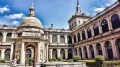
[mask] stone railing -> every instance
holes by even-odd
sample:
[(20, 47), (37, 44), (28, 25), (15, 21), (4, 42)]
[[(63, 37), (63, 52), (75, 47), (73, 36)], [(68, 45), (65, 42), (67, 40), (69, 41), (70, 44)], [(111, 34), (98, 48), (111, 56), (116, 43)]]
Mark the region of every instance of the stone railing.
[(46, 63), (38, 63), (37, 62), (36, 67), (86, 67), (86, 63), (84, 62), (48, 62)]

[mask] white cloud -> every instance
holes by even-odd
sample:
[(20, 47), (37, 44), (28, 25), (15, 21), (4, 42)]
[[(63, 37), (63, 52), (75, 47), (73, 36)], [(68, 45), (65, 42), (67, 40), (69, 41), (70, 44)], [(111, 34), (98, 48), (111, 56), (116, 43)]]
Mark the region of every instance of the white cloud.
[(101, 8), (94, 8), (93, 11), (96, 12), (100, 12), (104, 10), (106, 8), (103, 7), (99, 7)]
[(19, 23), (18, 21), (14, 20), (13, 20), (12, 24), (15, 25)]
[(13, 14), (6, 16), (8, 15), (4, 16), (8, 19), (19, 19), (23, 18), (24, 14), (22, 13), (18, 13), (20, 14)]
[(1, 8), (0, 9), (0, 13), (3, 14), (5, 12), (7, 12), (11, 10), (6, 6)]
[(105, 4), (106, 7), (108, 7), (112, 4)]

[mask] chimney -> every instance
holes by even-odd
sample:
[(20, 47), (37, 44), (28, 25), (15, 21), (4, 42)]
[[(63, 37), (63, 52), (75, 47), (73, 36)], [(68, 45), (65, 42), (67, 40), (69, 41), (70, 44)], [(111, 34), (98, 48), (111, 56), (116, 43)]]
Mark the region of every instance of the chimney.
[(53, 24), (51, 24), (51, 28), (53, 28)]

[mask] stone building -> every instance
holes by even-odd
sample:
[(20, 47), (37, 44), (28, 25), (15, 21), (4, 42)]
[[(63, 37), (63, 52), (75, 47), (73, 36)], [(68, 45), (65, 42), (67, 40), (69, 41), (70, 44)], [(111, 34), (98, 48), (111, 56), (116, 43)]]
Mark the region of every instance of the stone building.
[(29, 12), (30, 12), (28, 17), (24, 18), (19, 27), (12, 26), (2, 25), (0, 27), (0, 56), (1, 58), (6, 60), (7, 61), (11, 61), (16, 58), (18, 64), (27, 64), (26, 62), (26, 58), (28, 58), (32, 57), (33, 59), (33, 63), (35, 66), (35, 63), (44, 62), (48, 61), (48, 58), (56, 58), (61, 56), (64, 59), (70, 59), (77, 55), (81, 56), (82, 59), (93, 59), (98, 55), (103, 55), (107, 60), (110, 59), (120, 59), (120, 2), (118, 1), (117, 0), (114, 4), (108, 7), (101, 12), (96, 15), (97, 16), (92, 17), (88, 16), (84, 13), (81, 13), (79, 2), (77, 2), (76, 12), (75, 13), (68, 22), (69, 26), (69, 29), (55, 29), (52, 24), (51, 27), (52, 28), (44, 28), (41, 23), (39, 19), (35, 17), (34, 11), (35, 11), (33, 6), (30, 7)]

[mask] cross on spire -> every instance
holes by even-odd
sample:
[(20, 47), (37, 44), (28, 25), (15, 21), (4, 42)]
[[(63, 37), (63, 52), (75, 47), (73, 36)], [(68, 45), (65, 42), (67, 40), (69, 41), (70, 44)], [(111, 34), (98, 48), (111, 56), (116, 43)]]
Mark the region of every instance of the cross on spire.
[(80, 7), (79, 0), (77, 0), (76, 12), (76, 14), (80, 14), (81, 12)]

